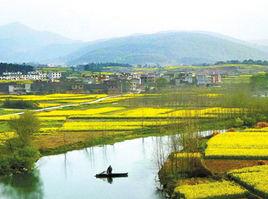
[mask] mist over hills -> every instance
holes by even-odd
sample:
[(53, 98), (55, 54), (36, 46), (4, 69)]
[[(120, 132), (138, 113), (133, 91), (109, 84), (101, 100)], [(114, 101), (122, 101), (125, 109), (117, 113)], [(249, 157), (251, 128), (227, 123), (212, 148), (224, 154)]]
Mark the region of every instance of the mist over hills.
[(125, 37), (89, 42), (75, 41), (54, 33), (37, 31), (18, 23), (14, 23), (0, 27), (0, 62), (28, 62), (51, 63), (65, 63), (74, 65), (95, 62), (110, 62), (136, 64), (154, 63), (165, 64), (186, 64), (213, 63), (217, 61), (224, 61), (234, 59), (242, 60), (247, 59), (268, 59), (268, 51), (266, 46), (254, 45), (252, 43), (243, 41), (223, 35), (207, 32), (163, 32), (151, 34), (138, 34)]
[(89, 62), (105, 62), (107, 61), (132, 64), (141, 63), (182, 64), (209, 63), (213, 63), (220, 60), (227, 60), (236, 59), (240, 60), (247, 59), (267, 59), (267, 53), (244, 42), (229, 37), (217, 36), (217, 34), (213, 34), (200, 32), (166, 32), (162, 33), (158, 33), (146, 35), (133, 36), (113, 39), (89, 45), (73, 54), (69, 56), (69, 62), (75, 64), (80, 63), (78, 64)]
[(57, 34), (44, 31), (37, 31), (30, 28), (29, 27), (19, 23), (12, 23), (0, 27), (0, 61), (5, 62), (41, 62), (55, 59), (59, 57), (75, 51), (83, 45), (81, 42), (69, 39)]

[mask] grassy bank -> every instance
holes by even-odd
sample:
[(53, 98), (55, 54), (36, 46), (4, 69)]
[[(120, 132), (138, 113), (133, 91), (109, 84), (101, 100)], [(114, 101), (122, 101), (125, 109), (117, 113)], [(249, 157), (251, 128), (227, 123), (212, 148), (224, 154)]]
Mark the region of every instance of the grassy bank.
[[(62, 132), (46, 134), (40, 134), (35, 136), (33, 141), (35, 146), (39, 149), (42, 155), (50, 155), (62, 153), (73, 150), (100, 145), (112, 144), (123, 141), (132, 139), (148, 137), (153, 136), (159, 136), (174, 135), (178, 133), (178, 131), (182, 130), (184, 125), (181, 121), (180, 123), (176, 124), (156, 126), (146, 127), (128, 131), (124, 130), (120, 131), (102, 131), (66, 132)], [(208, 119), (200, 121), (200, 126), (202, 126), (201, 131), (211, 130), (212, 124), (214, 128), (218, 129), (222, 129), (229, 128), (232, 124), (232, 120), (225, 120), (227, 121), (218, 120), (220, 121)], [(176, 130), (174, 130), (174, 125), (176, 126)], [(205, 148), (203, 145), (199, 147)]]

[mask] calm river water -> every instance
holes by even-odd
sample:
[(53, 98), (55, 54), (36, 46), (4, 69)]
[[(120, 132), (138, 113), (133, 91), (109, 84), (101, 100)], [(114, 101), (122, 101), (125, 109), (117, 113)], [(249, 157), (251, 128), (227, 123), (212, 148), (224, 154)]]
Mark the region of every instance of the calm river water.
[[(158, 171), (156, 160), (158, 150), (157, 145), (161, 142), (165, 148), (164, 151), (168, 151), (167, 147), (168, 137), (150, 137), (148, 138), (138, 139), (117, 143), (113, 145), (100, 146), (69, 152), (65, 154), (43, 157), (37, 163), (37, 168), (34, 174), (22, 175), (0, 179), (0, 198), (3, 199), (126, 199), (161, 199), (165, 198), (156, 189), (157, 170)], [(111, 164), (113, 168), (113, 172), (129, 172), (129, 178), (114, 178), (112, 182), (109, 182), (105, 179), (96, 179), (94, 176), (95, 174), (105, 170)]]

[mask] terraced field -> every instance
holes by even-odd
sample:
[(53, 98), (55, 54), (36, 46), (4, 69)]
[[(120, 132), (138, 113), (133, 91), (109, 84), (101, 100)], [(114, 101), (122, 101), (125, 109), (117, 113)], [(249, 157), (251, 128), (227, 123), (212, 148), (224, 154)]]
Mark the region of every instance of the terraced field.
[[(241, 132), (228, 132), (216, 135), (209, 139), (205, 153), (205, 158), (203, 162), (206, 169), (225, 180), (222, 181), (216, 181), (209, 178), (200, 178), (203, 179), (193, 178), (186, 180), (181, 180), (182, 182), (186, 181), (186, 183), (177, 182), (177, 186), (174, 192), (179, 195), (179, 198), (201, 199), (202, 198), (220, 198), (218, 199), (227, 198), (251, 198), (257, 196), (261, 198), (268, 198), (268, 168), (267, 164), (268, 154), (268, 128), (251, 128)], [(180, 158), (184, 157), (186, 153), (179, 153)], [(225, 179), (221, 177), (225, 175)], [(263, 165), (261, 166), (255, 166), (257, 165)]]
[(248, 194), (247, 190), (234, 183), (227, 181), (207, 181), (209, 182), (192, 185), (182, 185), (178, 187), (175, 189), (175, 193), (179, 194), (180, 198), (195, 199), (220, 198), (221, 199), (230, 199), (235, 198), (233, 199), (243, 198), (247, 198)]
[(206, 158), (217, 159), (268, 159), (268, 132), (248, 132), (229, 132), (217, 135), (208, 141), (208, 146), (205, 153)]
[[(173, 118), (216, 118), (217, 116), (232, 113), (239, 113), (240, 109), (228, 108), (215, 108), (187, 109), (165, 108), (157, 108), (147, 107), (137, 108), (121, 107), (110, 105), (109, 107), (99, 108), (93, 108), (81, 110), (57, 110), (48, 112), (44, 112), (37, 114), (42, 117), (61, 116), (68, 116), (72, 119), (84, 119), (88, 118), (89, 119), (98, 118), (102, 119), (103, 118), (112, 118), (110, 119), (119, 118), (146, 118), (150, 119), (156, 118), (154, 119)], [(105, 100), (100, 103), (100, 104), (104, 104)]]
[[(240, 108), (204, 107), (181, 107), (177, 105), (162, 105), (159, 101), (157, 106), (152, 104), (144, 102), (148, 98), (148, 102), (153, 98), (159, 99), (159, 94), (126, 94), (119, 96), (108, 96), (105, 94), (51, 94), (49, 95), (0, 95), (0, 103), (6, 100), (16, 100), (31, 101), (37, 103), (39, 108), (33, 110), (36, 114), (41, 122), (41, 129), (34, 137), (35, 142), (45, 150), (47, 146), (59, 147), (77, 141), (81, 144), (85, 141), (92, 139), (98, 140), (104, 138), (112, 140), (119, 136), (129, 138), (150, 135), (155, 133), (159, 133), (159, 129), (169, 128), (171, 125), (176, 126), (175, 130), (178, 131), (178, 125), (182, 123), (184, 119), (192, 118), (207, 119), (213, 119), (219, 116), (224, 117), (229, 114), (239, 114)], [(9, 132), (10, 130), (7, 124), (12, 118), (19, 117), (17, 113), (25, 111), (12, 109), (10, 110), (0, 109), (0, 132)], [(210, 100), (219, 94), (201, 94)], [(52, 144), (52, 141), (61, 144)], [(2, 141), (9, 138), (5, 136)], [(166, 133), (167, 129), (162, 131)], [(58, 138), (58, 142), (54, 141)]]
[(234, 170), (230, 172), (229, 171), (229, 176), (230, 176), (234, 179), (239, 183), (243, 185), (257, 193), (257, 194), (262, 196), (264, 198), (268, 198), (268, 166), (266, 165), (264, 166), (259, 166), (243, 168), (243, 169)]

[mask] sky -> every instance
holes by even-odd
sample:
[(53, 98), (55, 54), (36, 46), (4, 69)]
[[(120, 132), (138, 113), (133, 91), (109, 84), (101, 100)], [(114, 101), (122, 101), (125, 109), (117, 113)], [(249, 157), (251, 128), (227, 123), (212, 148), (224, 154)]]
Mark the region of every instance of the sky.
[(152, 33), (162, 31), (208, 31), (215, 32), (235, 37), (244, 40), (268, 40), (268, 0), (0, 0), (0, 25), (2, 25), (14, 22), (19, 22), (38, 30), (48, 31), (57, 33), (73, 39), (88, 41), (106, 38), (117, 37), (141, 33)]

